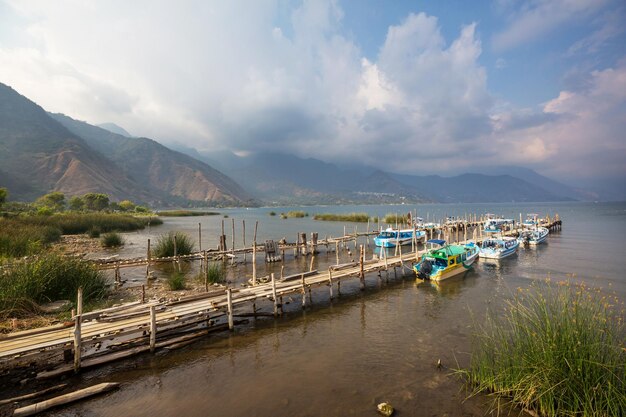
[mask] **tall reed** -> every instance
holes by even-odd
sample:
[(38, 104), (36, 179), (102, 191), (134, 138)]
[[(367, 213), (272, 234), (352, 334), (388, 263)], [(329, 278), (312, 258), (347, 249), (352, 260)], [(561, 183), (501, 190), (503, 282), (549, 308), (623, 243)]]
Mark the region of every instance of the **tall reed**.
[(0, 272), (0, 317), (38, 312), (37, 304), (64, 299), (76, 300), (78, 287), (83, 287), (83, 300), (87, 302), (103, 298), (107, 291), (106, 277), (91, 264), (75, 258), (70, 258), (54, 253), (49, 253), (33, 259), (16, 261)]
[(344, 214), (326, 213), (316, 214), (313, 217), (314, 220), (329, 221), (335, 221), (358, 222), (367, 222), (371, 219), (367, 213), (348, 213)]
[(536, 285), (527, 290), (520, 290), (514, 298), (507, 302), (504, 314), (488, 314), (486, 321), (477, 326), (469, 369), (460, 371), (473, 388), (473, 395), (480, 392), (489, 393), (535, 411), (543, 416), (626, 416), (626, 334), (623, 304), (619, 306), (616, 298), (585, 286), (566, 283), (555, 285), (549, 282), (544, 286)]
[(0, 218), (0, 258), (5, 257), (19, 257), (36, 254), (49, 244), (58, 241), (61, 236), (61, 230), (55, 226), (45, 226), (25, 224), (16, 218)]
[(170, 231), (169, 233), (160, 236), (158, 239), (153, 252), (154, 256), (159, 257), (165, 257), (174, 256), (175, 254), (174, 246), (176, 245), (176, 255), (186, 255), (192, 253), (195, 247), (194, 243), (188, 235), (182, 232), (174, 232)]

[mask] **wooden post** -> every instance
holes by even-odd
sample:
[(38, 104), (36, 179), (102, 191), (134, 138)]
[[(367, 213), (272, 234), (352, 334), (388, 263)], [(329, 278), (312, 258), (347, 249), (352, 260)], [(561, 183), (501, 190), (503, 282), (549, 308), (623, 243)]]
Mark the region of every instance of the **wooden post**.
[(302, 308), (305, 309), (306, 307), (306, 293), (305, 278), (303, 273), (301, 276), (302, 295)]
[(276, 284), (274, 272), (269, 275), (271, 276), (272, 294), (274, 305), (274, 317), (277, 317), (278, 313), (278, 304), (276, 288)]
[(142, 295), (141, 302), (142, 304), (145, 303), (145, 285), (142, 285)]
[(284, 277), (284, 265), (281, 265), (280, 279), (282, 280)]
[(313, 254), (311, 258), (309, 271), (313, 271), (313, 266), (315, 258), (315, 254)]
[(242, 220), (242, 228), (243, 230), (242, 234), (244, 253), (244, 258), (243, 260), (245, 265), (246, 261), (246, 254), (247, 256), (246, 247), (246, 235), (245, 220)]
[(332, 275), (332, 270), (330, 266), (329, 266), (328, 270), (329, 280), (329, 286), (330, 298), (332, 301), (333, 296), (333, 292)]
[(253, 285), (256, 285), (256, 255), (257, 239), (258, 219), (255, 223), (255, 226), (253, 238), (253, 261), (252, 259), (253, 265)]
[(79, 314), (75, 316), (75, 325), (73, 337), (74, 337), (74, 372), (76, 373), (80, 372), (81, 362), (81, 351), (82, 345), (81, 332), (82, 316)]
[(363, 245), (360, 245), (360, 252), (359, 263), (360, 271), (359, 275), (360, 279), (360, 289), (363, 290), (365, 289), (364, 268), (364, 250)]
[(77, 299), (77, 315), (79, 315), (79, 316), (83, 314), (83, 290), (82, 286), (78, 288)]
[(227, 292), (227, 299), (228, 319), (228, 327), (231, 332), (234, 328), (233, 314), (232, 297), (232, 289), (228, 287)]
[(148, 263), (151, 259), (151, 241), (152, 240), (148, 239), (147, 250), (147, 257)]
[(335, 240), (335, 245), (336, 261), (336, 265), (339, 265), (339, 259), (338, 246), (338, 242), (339, 241)]
[(235, 220), (233, 217), (232, 222), (232, 246), (231, 251), (232, 255), (233, 255), (231, 259), (231, 263), (234, 263), (235, 256)]
[(201, 228), (201, 224), (199, 221), (198, 226), (198, 239), (199, 251), (202, 251), (202, 239)]
[(150, 350), (153, 354), (154, 353), (156, 345), (156, 310), (154, 305), (150, 305)]

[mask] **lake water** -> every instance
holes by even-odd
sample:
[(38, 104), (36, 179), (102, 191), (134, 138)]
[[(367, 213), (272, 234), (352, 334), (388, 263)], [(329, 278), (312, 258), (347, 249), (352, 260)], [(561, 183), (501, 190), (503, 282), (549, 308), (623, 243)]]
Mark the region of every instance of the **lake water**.
[[(373, 275), (366, 277), (366, 291), (359, 291), (358, 278), (341, 285), (342, 297), (329, 301), (326, 287), (313, 291), (313, 305), (302, 312), (298, 295), (286, 306), (287, 314), (278, 319), (261, 319), (236, 327), (235, 332), (215, 335), (180, 350), (164, 354), (140, 356), (74, 377), (75, 385), (89, 385), (104, 381), (122, 382), (121, 390), (53, 413), (60, 416), (289, 416), (376, 416), (375, 404), (388, 400), (401, 416), (484, 416), (489, 399), (480, 397), (467, 400), (459, 380), (450, 375), (450, 368), (467, 364), (473, 320), (481, 320), (489, 306), (494, 306), (520, 288), (542, 279), (583, 281), (626, 300), (626, 260), (623, 242), (626, 235), (626, 203), (541, 203), (537, 204), (496, 204), (306, 207), (220, 210), (221, 216), (186, 218), (165, 218), (164, 225), (125, 235), (127, 245), (119, 251), (121, 257), (145, 256), (147, 238), (155, 242), (159, 235), (169, 230), (181, 230), (197, 238), (198, 223), (202, 223), (202, 248), (216, 248), (223, 219), (230, 247), (232, 218), (236, 225), (236, 248), (242, 245), (241, 221), (246, 220), (246, 244), (251, 243), (255, 221), (259, 222), (257, 242), (285, 237), (292, 243), (299, 232), (318, 232), (320, 237), (344, 235), (344, 223), (313, 221), (313, 213), (365, 212), (373, 216), (417, 210), (418, 216), (428, 218), (491, 212), (518, 219), (520, 213), (559, 214), (563, 222), (563, 231), (551, 234), (547, 243), (533, 249), (521, 249), (518, 254), (497, 263), (480, 261), (465, 276), (438, 284), (416, 281), (409, 272), (404, 276), (390, 274), (389, 283)], [(235, 266), (229, 276), (235, 286), (251, 277), (251, 264)], [(286, 273), (306, 270), (310, 258), (286, 257)], [(311, 216), (294, 220), (269, 216), (269, 211), (283, 212), (302, 209)], [(335, 260), (335, 254), (322, 251), (315, 259), (315, 268), (324, 269)], [(265, 265), (259, 262), (259, 275), (280, 270), (280, 264)], [(365, 224), (346, 224), (347, 232), (365, 231)], [(141, 277), (144, 272), (123, 271), (125, 278)], [(341, 251), (342, 262), (356, 255)], [(271, 302), (260, 305), (262, 311), (271, 311)], [(445, 368), (441, 371), (435, 365), (440, 358)], [(367, 239), (358, 241), (367, 246)]]

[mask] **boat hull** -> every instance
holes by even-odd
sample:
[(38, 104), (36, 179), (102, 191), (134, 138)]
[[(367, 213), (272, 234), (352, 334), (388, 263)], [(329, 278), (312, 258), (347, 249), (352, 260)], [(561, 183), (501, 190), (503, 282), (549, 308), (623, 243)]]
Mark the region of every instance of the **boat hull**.
[(472, 268), (473, 264), (479, 256), (479, 248), (472, 243), (464, 246), (464, 254), (458, 253), (451, 256), (457, 259), (461, 256), (462, 261), (456, 262), (452, 265), (449, 264), (442, 268), (437, 266), (435, 271), (433, 271), (426, 276), (420, 273), (421, 267), (421, 262), (414, 266), (414, 270), (418, 276), (418, 278), (425, 278), (434, 281), (442, 281), (453, 277), (463, 273)]
[[(492, 241), (497, 243), (501, 246), (497, 247), (491, 247), (487, 246), (480, 249), (480, 258), (491, 259), (502, 259), (515, 254), (519, 246), (519, 241), (514, 238), (503, 238), (502, 240), (498, 240)], [(485, 245), (486, 240), (482, 245)]]

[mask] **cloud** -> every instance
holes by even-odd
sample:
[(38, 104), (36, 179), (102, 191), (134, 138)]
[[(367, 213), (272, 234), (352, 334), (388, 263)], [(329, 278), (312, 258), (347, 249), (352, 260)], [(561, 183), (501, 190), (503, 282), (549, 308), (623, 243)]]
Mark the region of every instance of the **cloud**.
[[(67, 0), (63, 2), (19, 1), (8, 3), (21, 22), (0, 38), (0, 80), (50, 110), (94, 123), (113, 122), (134, 133), (163, 141), (176, 141), (202, 149), (229, 149), (245, 154), (258, 151), (280, 151), (337, 162), (354, 161), (379, 167), (381, 161), (394, 160), (389, 170), (410, 173), (448, 172), (506, 163), (531, 166), (563, 175), (575, 167), (577, 174), (593, 175), (597, 165), (610, 172), (621, 172), (618, 162), (625, 157), (617, 139), (624, 130), (623, 101), (618, 88), (625, 66), (578, 74), (585, 78), (584, 89), (569, 89), (540, 108), (519, 108), (493, 97), (488, 90), (487, 71), (479, 62), (483, 47), (475, 22), (464, 26), (450, 41), (443, 36), (437, 17), (415, 12), (389, 28), (376, 58), (365, 59), (356, 40), (342, 30), (344, 12), (336, 1), (299, 1), (292, 3), (279, 0), (212, 2), (121, 1), (93, 2)], [(529, 8), (516, 13), (511, 28), (532, 23), (537, 30), (551, 25), (535, 16), (548, 3), (534, 2)], [(590, 5), (584, 1), (563, 2), (565, 19)], [(599, 156), (606, 150), (612, 153), (607, 164)], [(516, 43), (514, 35), (508, 35), (508, 46)]]
[(509, 11), (509, 23), (507, 28), (493, 36), (492, 45), (496, 51), (504, 51), (535, 40), (547, 35), (563, 24), (583, 16), (604, 6), (608, 0), (537, 0), (526, 3), (516, 3), (517, 8), (511, 11), (512, 4), (501, 5), (501, 9)]

